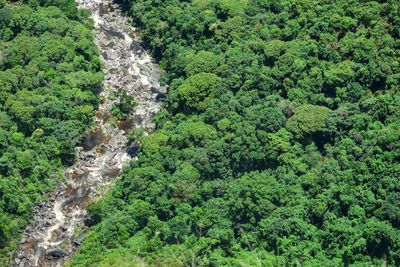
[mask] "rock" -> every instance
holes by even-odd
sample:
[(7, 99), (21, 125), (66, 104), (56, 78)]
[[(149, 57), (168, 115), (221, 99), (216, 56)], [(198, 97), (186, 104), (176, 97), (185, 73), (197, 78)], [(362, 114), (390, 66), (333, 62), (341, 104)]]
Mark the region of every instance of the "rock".
[(131, 82), (132, 81), (132, 77), (130, 76), (124, 76), (121, 80), (126, 83), (127, 82)]
[(35, 239), (36, 240), (40, 238), (40, 235), (36, 233), (32, 233), (31, 235), (32, 239)]
[(53, 248), (55, 249), (50, 249), (46, 251), (46, 257), (49, 259), (58, 258), (63, 257), (65, 253), (64, 252), (62, 249), (58, 248)]
[(42, 220), (38, 222), (38, 226), (39, 228), (43, 228), (45, 225), (45, 221)]
[(35, 251), (32, 248), (28, 247), (23, 247), (20, 251), (20, 258), (24, 258), (29, 259), (33, 254), (34, 256)]
[(69, 229), (70, 225), (70, 223), (66, 222), (68, 223), (64, 223), (61, 227), (61, 229), (64, 233), (65, 232)]
[(83, 240), (86, 235), (86, 232), (80, 232), (79, 236), (74, 240), (74, 245), (78, 246), (80, 245), (82, 240)]
[(67, 188), (67, 186), (62, 182), (61, 181), (58, 185), (57, 189), (61, 191), (65, 191)]

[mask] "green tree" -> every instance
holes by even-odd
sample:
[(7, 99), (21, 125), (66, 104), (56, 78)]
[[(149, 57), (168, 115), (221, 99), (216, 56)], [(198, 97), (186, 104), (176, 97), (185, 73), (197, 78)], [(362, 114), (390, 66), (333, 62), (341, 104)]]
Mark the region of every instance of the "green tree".
[(293, 116), (289, 118), (286, 124), (286, 128), (291, 132), (295, 134), (299, 139), (313, 133), (320, 131), (326, 126), (325, 120), (330, 110), (328, 108), (321, 106), (309, 105), (305, 105), (295, 109)]
[(220, 87), (220, 79), (217, 75), (209, 73), (201, 72), (190, 77), (184, 81), (182, 85), (178, 88), (178, 92), (179, 98), (189, 108), (201, 111), (205, 109), (208, 103), (215, 95)]

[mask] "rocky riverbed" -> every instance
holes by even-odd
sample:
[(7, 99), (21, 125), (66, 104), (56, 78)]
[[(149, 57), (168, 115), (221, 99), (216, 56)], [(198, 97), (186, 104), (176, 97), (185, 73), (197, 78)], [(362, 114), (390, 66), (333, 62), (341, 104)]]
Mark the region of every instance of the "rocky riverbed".
[[(65, 171), (65, 182), (59, 183), (57, 187), (49, 196), (50, 201), (41, 203), (35, 208), (32, 221), (25, 230), (19, 245), (18, 255), (15, 261), (15, 266), (62, 266), (79, 246), (86, 233), (76, 231), (84, 225), (85, 211), (87, 204), (99, 198), (113, 185), (113, 181), (118, 177), (123, 166), (129, 163), (132, 159), (128, 152), (134, 150), (128, 146), (128, 141), (126, 136), (132, 127), (142, 127), (150, 129), (154, 126), (153, 118), (160, 108), (162, 102), (158, 101), (166, 95), (166, 88), (161, 86), (158, 81), (161, 73), (157, 66), (147, 52), (143, 48), (139, 34), (120, 13), (117, 6), (106, 0), (77, 0), (79, 7), (88, 9), (95, 24), (94, 32), (95, 36), (95, 41), (100, 50), (100, 57), (104, 64), (103, 70), (105, 75), (105, 80), (100, 91), (101, 103), (97, 112), (92, 129), (88, 134), (82, 146), (76, 148), (77, 162)], [(136, 104), (134, 111), (134, 120), (116, 121), (111, 120), (110, 111), (114, 103), (119, 100), (114, 98), (114, 92), (120, 88), (126, 90), (127, 94), (134, 95)]]

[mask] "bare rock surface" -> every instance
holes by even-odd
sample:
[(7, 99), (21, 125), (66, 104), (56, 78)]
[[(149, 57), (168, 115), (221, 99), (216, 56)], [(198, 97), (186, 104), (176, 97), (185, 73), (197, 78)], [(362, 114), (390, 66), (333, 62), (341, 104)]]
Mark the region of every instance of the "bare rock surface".
[[(34, 210), (32, 220), (25, 230), (19, 244), (18, 255), (13, 266), (62, 266), (81, 243), (86, 233), (77, 234), (76, 229), (84, 225), (85, 211), (87, 204), (101, 197), (112, 184), (124, 165), (128, 164), (132, 160), (127, 145), (128, 141), (126, 136), (129, 129), (135, 127), (142, 127), (150, 129), (154, 126), (153, 116), (159, 111), (161, 104), (159, 100), (167, 93), (166, 88), (161, 86), (158, 81), (161, 73), (157, 66), (142, 45), (140, 35), (119, 12), (117, 6), (106, 0), (76, 0), (81, 8), (88, 9), (95, 24), (95, 42), (100, 51), (100, 57), (104, 64), (103, 71), (105, 75), (105, 80), (100, 91), (101, 102), (94, 120), (94, 130), (89, 132), (82, 147), (76, 147), (77, 162), (65, 171), (65, 182), (60, 182), (54, 191), (50, 193), (48, 202), (41, 201)], [(110, 111), (114, 103), (119, 100), (114, 97), (113, 91), (117, 91), (120, 87), (135, 97), (136, 106), (133, 112), (136, 118), (127, 122), (129, 127), (116, 127), (110, 121)]]

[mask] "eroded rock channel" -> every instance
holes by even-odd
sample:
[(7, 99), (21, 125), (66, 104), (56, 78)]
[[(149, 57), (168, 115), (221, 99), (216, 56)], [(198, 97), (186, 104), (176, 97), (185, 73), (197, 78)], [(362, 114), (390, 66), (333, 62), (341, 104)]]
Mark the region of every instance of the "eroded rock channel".
[[(119, 12), (117, 6), (106, 0), (77, 0), (79, 7), (88, 9), (95, 24), (95, 41), (100, 50), (100, 57), (104, 64), (103, 70), (105, 75), (105, 79), (100, 94), (102, 100), (94, 120), (94, 125), (89, 132), (83, 145), (76, 148), (77, 162), (65, 171), (65, 182), (59, 183), (55, 191), (50, 194), (50, 201), (41, 203), (35, 208), (32, 221), (25, 230), (19, 245), (18, 256), (15, 261), (15, 266), (62, 266), (77, 248), (84, 237), (84, 233), (78, 234), (76, 230), (81, 228), (84, 224), (85, 210), (87, 204), (101, 197), (112, 185), (115, 178), (119, 176), (122, 166), (127, 164), (132, 159), (128, 152), (136, 149), (128, 146), (127, 136), (131, 127), (142, 127), (150, 129), (153, 127), (153, 118), (159, 109), (161, 104), (159, 100), (166, 94), (166, 89), (158, 83), (160, 72), (156, 65), (142, 46), (139, 34)], [(136, 104), (134, 111), (134, 119), (125, 121), (111, 121), (110, 111), (116, 100), (113, 92), (120, 88), (126, 90), (128, 94), (134, 95)]]

